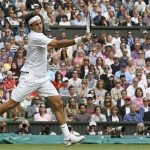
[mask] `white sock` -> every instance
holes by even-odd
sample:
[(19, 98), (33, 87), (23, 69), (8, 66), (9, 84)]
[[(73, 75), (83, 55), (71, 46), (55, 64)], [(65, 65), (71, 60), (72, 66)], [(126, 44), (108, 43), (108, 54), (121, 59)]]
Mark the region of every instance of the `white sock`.
[(64, 139), (68, 139), (70, 134), (67, 124), (64, 124), (60, 126), (62, 132), (64, 136)]

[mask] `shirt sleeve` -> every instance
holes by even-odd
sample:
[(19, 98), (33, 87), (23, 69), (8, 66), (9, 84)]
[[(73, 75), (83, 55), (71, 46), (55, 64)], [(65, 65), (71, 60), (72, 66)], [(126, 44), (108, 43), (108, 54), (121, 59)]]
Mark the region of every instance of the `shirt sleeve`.
[(31, 38), (33, 38), (33, 40), (31, 44), (35, 46), (45, 47), (46, 46), (53, 40), (47, 37), (42, 33), (38, 33), (34, 35), (35, 36)]

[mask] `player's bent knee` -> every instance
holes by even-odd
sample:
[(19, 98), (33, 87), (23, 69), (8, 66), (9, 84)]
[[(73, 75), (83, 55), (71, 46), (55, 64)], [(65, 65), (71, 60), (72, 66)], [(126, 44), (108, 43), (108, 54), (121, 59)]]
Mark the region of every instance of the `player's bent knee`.
[(63, 108), (63, 102), (61, 100), (56, 102), (55, 101), (54, 105), (53, 105), (55, 110), (57, 110), (61, 108)]

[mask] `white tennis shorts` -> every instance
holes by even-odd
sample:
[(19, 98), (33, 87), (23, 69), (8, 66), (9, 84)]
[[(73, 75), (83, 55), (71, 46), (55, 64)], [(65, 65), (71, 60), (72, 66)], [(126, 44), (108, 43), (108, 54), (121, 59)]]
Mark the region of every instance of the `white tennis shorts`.
[(19, 79), (19, 82), (16, 88), (12, 91), (11, 98), (12, 99), (15, 101), (19, 102), (23, 101), (23, 99), (33, 92), (35, 91), (38, 92), (39, 95), (42, 99), (49, 96), (57, 96), (59, 95), (56, 89), (52, 83), (51, 83), (47, 77), (41, 78), (36, 77), (28, 73), (21, 73), (21, 75)]

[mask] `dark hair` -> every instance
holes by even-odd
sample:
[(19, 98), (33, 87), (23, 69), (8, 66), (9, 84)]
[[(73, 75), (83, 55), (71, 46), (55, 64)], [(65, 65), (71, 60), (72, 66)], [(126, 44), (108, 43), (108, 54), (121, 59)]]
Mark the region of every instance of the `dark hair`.
[(96, 109), (99, 108), (100, 108), (101, 111), (101, 107), (98, 105), (94, 107), (94, 113), (96, 113)]
[(86, 109), (88, 107), (84, 104), (82, 103), (80, 104), (79, 104), (78, 108), (79, 110), (81, 106), (85, 106)]
[(60, 73), (61, 76), (61, 82), (63, 77), (62, 75), (58, 70), (55, 74), (55, 79), (57, 83), (57, 78)]
[(148, 57), (145, 59), (145, 63), (146, 62), (150, 61), (150, 57)]
[(26, 26), (29, 27), (28, 22), (29, 20), (35, 16), (39, 16), (41, 19), (42, 20), (43, 20), (41, 15), (37, 15), (36, 13), (36, 15), (32, 12), (33, 13), (28, 13), (25, 17), (24, 19), (25, 23)]
[(96, 99), (96, 97), (95, 90), (90, 90), (88, 93), (88, 94), (92, 94), (92, 91), (95, 92), (93, 94), (93, 98)]
[(28, 21), (36, 15), (33, 13), (27, 13), (29, 14), (25, 15), (24, 20), (27, 27), (28, 25)]
[(135, 91), (135, 95), (137, 98), (137, 90), (138, 90), (142, 91), (142, 95), (141, 95), (143, 98), (143, 92), (142, 88), (138, 87)]
[(69, 92), (71, 88), (76, 88), (72, 85), (71, 84), (68, 88)]

